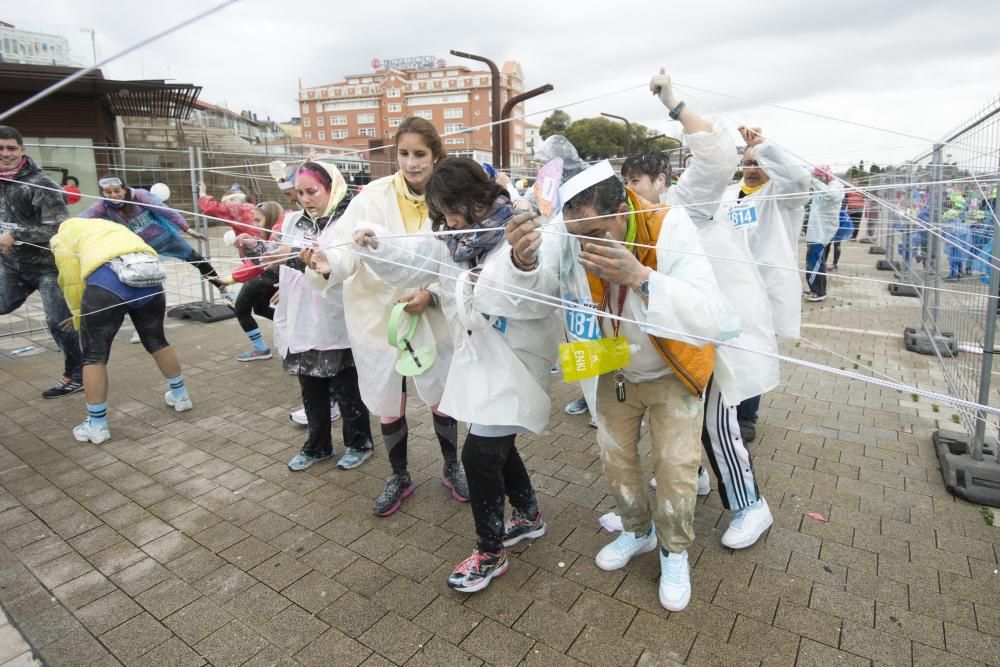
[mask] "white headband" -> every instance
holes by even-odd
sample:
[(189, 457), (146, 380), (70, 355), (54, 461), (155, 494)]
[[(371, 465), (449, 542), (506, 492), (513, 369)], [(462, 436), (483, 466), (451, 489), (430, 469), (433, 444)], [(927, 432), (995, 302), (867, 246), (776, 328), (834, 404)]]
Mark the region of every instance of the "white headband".
[(615, 177), (615, 173), (613, 168), (608, 160), (603, 160), (571, 178), (560, 187), (560, 200), (564, 204), (578, 194), (602, 181)]

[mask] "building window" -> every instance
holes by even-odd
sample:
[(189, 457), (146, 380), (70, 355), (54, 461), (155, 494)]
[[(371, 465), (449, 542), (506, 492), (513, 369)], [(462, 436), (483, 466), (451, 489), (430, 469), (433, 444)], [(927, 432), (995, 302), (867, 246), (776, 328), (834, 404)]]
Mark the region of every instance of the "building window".
[(323, 105), (323, 111), (342, 111), (356, 109), (374, 109), (379, 107), (379, 101), (376, 99), (362, 99), (358, 100), (348, 100), (337, 102), (329, 102)]
[(397, 88), (390, 88), (386, 90), (386, 97), (391, 98), (397, 98), (401, 96), (401, 91)]
[(388, 112), (393, 113), (397, 113), (401, 112), (401, 104), (397, 103), (389, 104), (388, 103), (387, 108)]
[(444, 133), (451, 133), (460, 132), (464, 129), (464, 125), (461, 123), (449, 123), (444, 125)]
[(358, 132), (358, 136), (363, 137), (376, 137), (375, 128), (360, 128)]
[(318, 139), (322, 141), (326, 140), (326, 135), (325, 131), (319, 131), (318, 134)]
[(455, 119), (463, 117), (464, 111), (460, 106), (456, 108), (446, 108), (444, 111), (444, 119)]
[(307, 139), (312, 139), (312, 135), (311, 131), (305, 131), (304, 134), (304, 138)]
[(398, 118), (391, 118), (393, 119), (389, 119), (388, 124), (389, 127), (397, 127), (401, 125), (402, 119)]
[(444, 104), (459, 104), (468, 102), (468, 93), (455, 92), (457, 93), (413, 95), (407, 98), (407, 102), (411, 107), (416, 106), (420, 106)]
[(341, 116), (330, 116), (329, 121), (330, 125), (347, 125), (347, 116), (339, 115)]
[(324, 126), (324, 124), (325, 120), (323, 116), (318, 116), (317, 119), (317, 126), (320, 127)]
[(348, 138), (349, 134), (347, 130), (335, 130), (331, 132), (331, 139), (337, 140), (340, 139), (344, 139)]
[(307, 117), (303, 119), (303, 126), (309, 128), (307, 127), (311, 127), (311, 119)]
[(462, 138), (445, 138), (445, 145), (464, 145), (466, 139)]
[(357, 119), (357, 124), (370, 124), (375, 122), (375, 118), (373, 113), (367, 113), (363, 114), (358, 114)]
[(415, 116), (431, 121), (433, 121), (433, 110), (419, 110), (414, 113)]

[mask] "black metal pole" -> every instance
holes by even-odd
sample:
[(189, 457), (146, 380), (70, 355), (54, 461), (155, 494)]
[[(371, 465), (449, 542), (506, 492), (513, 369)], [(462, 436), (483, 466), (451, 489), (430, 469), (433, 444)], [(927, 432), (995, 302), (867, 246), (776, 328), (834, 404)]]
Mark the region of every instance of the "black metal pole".
[(530, 90), (509, 99), (501, 111), (501, 119), (502, 137), (501, 168), (505, 170), (510, 168), (511, 151), (510, 134), (510, 124), (506, 122), (515, 106), (520, 103), (526, 100), (540, 95), (553, 90), (555, 88), (550, 84), (544, 85)]
[(622, 121), (626, 127), (625, 150), (625, 157), (631, 156), (631, 123), (624, 117), (612, 114), (601, 112), (601, 115), (610, 118)]
[(493, 124), (491, 128), (493, 164), (498, 164), (501, 160), (501, 129), (499, 124), (501, 111), (501, 85), (499, 69), (493, 61), (485, 57), (455, 50), (450, 50), (450, 54), (458, 57), (470, 59), (485, 63), (489, 67), (491, 74), (491, 86), (492, 96), (491, 117)]

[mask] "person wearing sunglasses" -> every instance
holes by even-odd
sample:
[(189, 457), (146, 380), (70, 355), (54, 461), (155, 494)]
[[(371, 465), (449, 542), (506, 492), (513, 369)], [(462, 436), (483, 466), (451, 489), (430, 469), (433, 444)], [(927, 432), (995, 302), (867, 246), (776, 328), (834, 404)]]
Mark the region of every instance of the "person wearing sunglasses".
[(138, 235), (161, 256), (177, 258), (196, 267), (203, 278), (215, 286), (226, 300), (232, 302), (232, 298), (228, 295), (225, 283), (214, 268), (181, 234), (186, 234), (196, 239), (207, 242), (207, 237), (189, 226), (181, 214), (167, 207), (161, 199), (147, 190), (127, 186), (123, 180), (116, 176), (106, 176), (98, 180), (102, 198), (81, 213), (78, 217), (104, 219), (121, 224)]
[(64, 374), (55, 386), (43, 392), (43, 398), (52, 399), (82, 391), (82, 356), (78, 334), (74, 330), (63, 330), (59, 324), (71, 315), (57, 283), (58, 274), (49, 244), (60, 223), (69, 216), (62, 191), (24, 151), (23, 137), (14, 127), (0, 126), (0, 315), (10, 313), (21, 307), (35, 290), (40, 294), (47, 327), (64, 356)]

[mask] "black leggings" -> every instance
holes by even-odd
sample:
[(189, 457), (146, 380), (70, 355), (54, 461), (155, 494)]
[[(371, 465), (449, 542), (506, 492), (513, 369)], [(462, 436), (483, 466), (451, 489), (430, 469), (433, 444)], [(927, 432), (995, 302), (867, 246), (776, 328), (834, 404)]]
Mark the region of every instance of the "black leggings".
[(253, 331), (258, 325), (253, 316), (254, 313), (269, 320), (273, 320), (274, 310), (270, 303), (271, 299), (277, 290), (278, 278), (275, 272), (269, 271), (243, 284), (237, 296), (234, 308), (239, 324), (245, 332)]
[(127, 312), (146, 351), (152, 354), (168, 346), (164, 331), (165, 297), (163, 293), (157, 294), (141, 307), (133, 308), (136, 304), (126, 304), (121, 298), (110, 291), (93, 285), (87, 285), (84, 291), (81, 304), (81, 317), (80, 338), (83, 355), (83, 365), (97, 364), (106, 365), (109, 359), (111, 344), (122, 324)]
[(196, 267), (202, 277), (218, 287), (220, 285), (219, 280), (219, 275), (210, 262), (197, 252), (197, 250), (192, 249), (192, 253), (182, 260)]
[(471, 505), (480, 551), (498, 553), (503, 547), (505, 497), (510, 499), (512, 507), (523, 515), (533, 517), (537, 511), (537, 500), (527, 471), (515, 445), (515, 435), (496, 437), (479, 436), (469, 433), (461, 455), (469, 486)]
[(826, 264), (830, 254), (831, 246), (833, 249), (833, 254), (834, 258), (833, 262), (833, 266), (837, 266), (839, 264), (839, 260), (841, 256), (841, 241), (835, 241), (825, 247), (823, 257), (824, 265)]
[(370, 448), (372, 441), (368, 410), (361, 399), (356, 368), (352, 366), (343, 369), (331, 377), (298, 376), (309, 432), (302, 451), (313, 456), (326, 456), (332, 454), (333, 449), (330, 424), (331, 416), (331, 398), (336, 401), (341, 411), (343, 441), (346, 447), (361, 449)]

